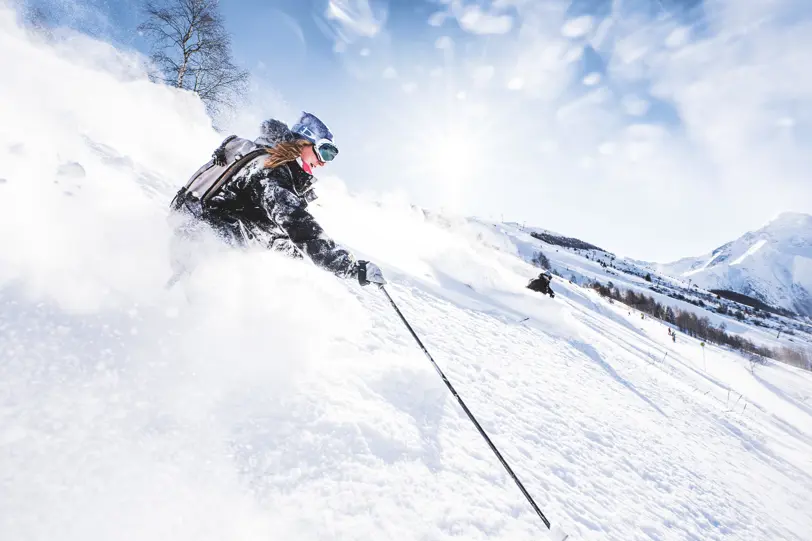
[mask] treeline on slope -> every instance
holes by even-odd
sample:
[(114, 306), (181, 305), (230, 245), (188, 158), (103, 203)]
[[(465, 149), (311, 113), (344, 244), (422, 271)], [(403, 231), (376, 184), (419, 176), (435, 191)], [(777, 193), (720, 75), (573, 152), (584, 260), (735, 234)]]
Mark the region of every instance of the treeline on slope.
[(771, 312), (786, 316), (787, 317), (794, 317), (798, 315), (785, 309), (772, 306), (750, 296), (730, 290), (720, 289), (711, 289), (710, 292), (720, 297), (767, 312)]
[(602, 296), (621, 302), (638, 310), (675, 326), (682, 332), (690, 336), (721, 345), (725, 345), (746, 353), (753, 357), (767, 357), (810, 370), (812, 369), (806, 356), (801, 352), (786, 348), (778, 350), (758, 346), (751, 341), (739, 336), (727, 333), (724, 323), (719, 327), (714, 327), (707, 316), (700, 317), (694, 312), (663, 305), (650, 296), (630, 290), (623, 290), (616, 288), (610, 281), (606, 286), (596, 281), (590, 286)]
[[(732, 298), (725, 299), (737, 304), (728, 305), (719, 301), (723, 297), (717, 293), (707, 294), (699, 290), (691, 290), (691, 296), (682, 295), (678, 292), (657, 286), (651, 286), (651, 290), (670, 297), (717, 313), (721, 315), (729, 315), (740, 321), (744, 321), (749, 317), (753, 318), (752, 323), (759, 326), (769, 329), (773, 328), (763, 321), (773, 318), (772, 314), (786, 315), (792, 317), (791, 313), (786, 314), (779, 309), (771, 308), (771, 311), (761, 309), (753, 304), (745, 304)], [(792, 335), (792, 331), (785, 331)]]
[(560, 236), (542, 232), (530, 232), (530, 236), (547, 243), (553, 245), (582, 250), (593, 250), (606, 251), (598, 247), (575, 238)]

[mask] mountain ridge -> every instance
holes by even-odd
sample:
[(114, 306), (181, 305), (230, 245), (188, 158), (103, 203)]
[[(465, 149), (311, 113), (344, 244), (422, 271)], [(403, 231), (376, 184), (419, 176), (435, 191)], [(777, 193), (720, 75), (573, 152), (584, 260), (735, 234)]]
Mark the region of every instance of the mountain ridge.
[(767, 304), (787, 309), (804, 316), (812, 316), (812, 215), (795, 212), (784, 212), (758, 230), (746, 232), (738, 238), (722, 245), (708, 253), (697, 257), (686, 257), (670, 263), (655, 265), (658, 271), (672, 276), (685, 278), (705, 289), (723, 289), (750, 296)]

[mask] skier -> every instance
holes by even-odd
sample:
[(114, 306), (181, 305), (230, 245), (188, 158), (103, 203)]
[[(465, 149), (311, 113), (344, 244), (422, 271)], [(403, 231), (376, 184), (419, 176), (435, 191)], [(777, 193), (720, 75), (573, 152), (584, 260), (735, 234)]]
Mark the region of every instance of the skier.
[(526, 287), (534, 291), (540, 292), (544, 294), (548, 294), (552, 299), (556, 296), (550, 286), (552, 276), (549, 271), (545, 271), (540, 273), (538, 277), (531, 280)]
[[(314, 199), (313, 185), (316, 180), (313, 172), (334, 159), (339, 151), (333, 140), (333, 135), (326, 125), (314, 115), (304, 112), (298, 122), (291, 128), (279, 120), (272, 119), (261, 123), (261, 135), (251, 145), (263, 149), (262, 158), (249, 161), (209, 198), (196, 198), (196, 193), (182, 188), (173, 200), (172, 208), (182, 221), (176, 229), (175, 256), (182, 250), (188, 251), (188, 246), (177, 247), (185, 241), (194, 241), (198, 236), (201, 223), (207, 224), (227, 243), (237, 246), (255, 244), (299, 258), (305, 255), (316, 264), (342, 278), (357, 278), (362, 286), (372, 282), (383, 286), (386, 282), (378, 266), (368, 261), (356, 260), (352, 254), (329, 238), (307, 209), (308, 203)], [(174, 257), (175, 273), (168, 286), (190, 271), (190, 256)], [(226, 144), (237, 138), (230, 136), (214, 152), (208, 166), (226, 166)]]

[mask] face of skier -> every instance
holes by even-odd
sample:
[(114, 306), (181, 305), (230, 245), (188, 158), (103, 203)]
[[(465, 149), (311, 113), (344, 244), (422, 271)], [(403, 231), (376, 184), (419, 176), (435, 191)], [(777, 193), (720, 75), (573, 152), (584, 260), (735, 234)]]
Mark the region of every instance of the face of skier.
[(303, 147), (301, 151), (301, 160), (311, 171), (316, 169), (325, 165), (325, 162), (322, 162), (316, 153), (313, 145), (308, 145)]

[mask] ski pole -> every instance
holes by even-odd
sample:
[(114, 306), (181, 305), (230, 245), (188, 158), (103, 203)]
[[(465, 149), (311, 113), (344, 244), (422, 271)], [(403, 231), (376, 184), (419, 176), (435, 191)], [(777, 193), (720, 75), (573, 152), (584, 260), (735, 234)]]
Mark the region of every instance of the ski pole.
[[(495, 445), (489, 437), (441, 369), (432, 357), (383, 285), (378, 286), (383, 291), (390, 303), (436, 371), (480, 434), (484, 439), (528, 501), (533, 509), (541, 519), (548, 529), (552, 530), (551, 524), (525, 488), (519, 479)], [(566, 536), (560, 539), (562, 541), (566, 540)]]

